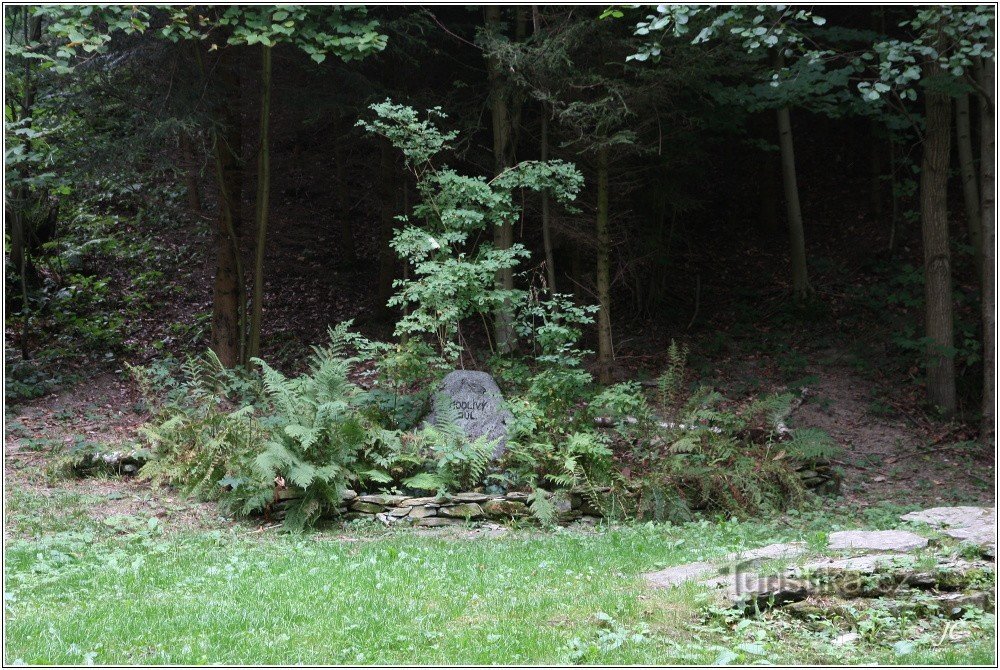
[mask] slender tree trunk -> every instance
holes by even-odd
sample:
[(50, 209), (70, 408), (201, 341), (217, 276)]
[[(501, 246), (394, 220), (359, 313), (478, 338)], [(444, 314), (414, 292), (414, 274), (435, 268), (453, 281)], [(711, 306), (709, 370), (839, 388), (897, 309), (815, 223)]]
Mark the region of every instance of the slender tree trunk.
[(252, 311), (249, 334), (248, 358), (260, 356), (261, 329), (262, 325), (262, 306), (264, 294), (264, 267), (269, 207), (270, 179), (269, 131), (271, 93), (272, 47), (262, 46), (262, 78), (261, 83), (262, 93), (260, 115), (260, 146), (258, 156), (258, 172), (256, 202), (256, 237), (253, 279)]
[(783, 185), (786, 203), (789, 232), (792, 271), (793, 301), (800, 302), (808, 298), (812, 292), (808, 278), (804, 232), (797, 182), (793, 143), (789, 110), (786, 106), (777, 110), (777, 115), (781, 153)]
[[(792, 293), (794, 302), (803, 302), (813, 293), (808, 280), (804, 231), (797, 181), (793, 139), (789, 108), (785, 106), (776, 110), (784, 192), (786, 203), (789, 232), (792, 274)], [(774, 62), (777, 69), (784, 68), (784, 59), (779, 50), (775, 51)]]
[(596, 283), (599, 302), (598, 327), (598, 365), (599, 379), (604, 385), (611, 382), (611, 368), (614, 355), (613, 350), (611, 318), (610, 263), (610, 250), (611, 244), (609, 228), (609, 216), (608, 155), (606, 146), (598, 150), (597, 214), (596, 219), (597, 253), (597, 274)]
[(578, 304), (583, 304), (587, 301), (587, 297), (583, 288), (586, 282), (586, 273), (583, 255), (583, 245), (579, 239), (574, 238), (571, 242), (570, 247), (570, 269), (568, 273), (564, 273), (566, 277), (574, 284), (573, 292), (575, 300)]
[(956, 98), (955, 102), (957, 151), (959, 159), (960, 171), (962, 181), (964, 201), (970, 241), (973, 246), (977, 267), (981, 267), (981, 262), (983, 250), (983, 234), (980, 218), (980, 199), (972, 143), (969, 96), (965, 94)]
[[(543, 191), (541, 198), (541, 224), (548, 285), (549, 291), (553, 293), (557, 292), (554, 255), (551, 233), (550, 206), (548, 193)], [(549, 121), (547, 108), (543, 105), (541, 123), (541, 161), (548, 161), (549, 149)]]
[[(225, 366), (232, 367), (246, 362), (245, 283), (240, 248), (240, 238), (242, 230), (242, 187), (243, 173), (241, 165), (242, 141), (241, 99), (239, 79), (235, 57), (230, 50), (222, 50), (218, 67), (219, 91), (214, 110), (214, 121), (211, 131), (215, 168), (219, 194), (218, 218), (214, 238), (216, 270), (213, 292), (211, 347)], [(199, 47), (194, 47), (200, 66), (202, 62)]]
[[(928, 401), (950, 415), (956, 411), (956, 393), (953, 354), (952, 289), (950, 271), (950, 256), (947, 211), (947, 185), (950, 160), (951, 126), (951, 104), (949, 96), (929, 90), (926, 94), (925, 129), (921, 175), (920, 194), (924, 251), (926, 331), (929, 344), (926, 359)], [(940, 68), (935, 62), (926, 67), (926, 77), (932, 77), (940, 74)]]
[(198, 178), (197, 162), (190, 134), (186, 131), (182, 131), (179, 136), (181, 152), (185, 165), (185, 186), (189, 209), (199, 217), (203, 214)]
[[(34, 267), (31, 257), (31, 248), (32, 222), (26, 215), (31, 201), (39, 199), (39, 194), (33, 194), (27, 185), (23, 185), (16, 189), (15, 195), (9, 205), (14, 215), (10, 217), (11, 233), (10, 260), (17, 273), (22, 299), (22, 310), (28, 310), (27, 298), (29, 277), (34, 275)], [(34, 104), (37, 93), (37, 87), (32, 59), (24, 58), (23, 81), (24, 88), (19, 121), (34, 117)], [(31, 16), (31, 7), (25, 6), (18, 9), (22, 12), (23, 28), (23, 37), (25, 45), (38, 43), (41, 39), (41, 16)], [(24, 139), (24, 153), (30, 154), (34, 145), (30, 136)], [(30, 175), (24, 174), (21, 179), (27, 179)], [(27, 344), (22, 342), (23, 348)]]
[(979, 71), (979, 84), (988, 96), (980, 100), (981, 150), (980, 154), (981, 184), (981, 209), (980, 218), (983, 233), (982, 280), (983, 367), (984, 367), (981, 438), (984, 445), (995, 449), (996, 393), (996, 317), (996, 234), (995, 169), (994, 162), (996, 155), (995, 118), (995, 74), (992, 63), (988, 62)]
[(392, 295), (392, 286), (395, 270), (395, 255), (390, 243), (394, 227), (394, 218), (397, 208), (396, 183), (392, 148), (388, 141), (382, 140), (380, 144), (380, 222), (379, 245), (379, 270), (377, 286), (377, 302), (379, 315), (388, 316), (387, 302)]
[[(514, 164), (514, 149), (512, 117), (509, 102), (509, 88), (502, 76), (500, 63), (494, 58), (489, 58), (488, 65), (495, 173), (499, 174)], [(502, 353), (508, 353), (514, 349), (515, 343), (511, 306), (505, 304), (495, 315), (495, 334), (498, 351)], [(513, 244), (513, 223), (509, 221), (495, 227), (494, 234), (494, 244), (497, 249), (510, 249)], [(501, 17), (501, 6), (489, 5), (485, 9), (486, 24), (488, 29), (494, 31), (498, 31)], [(511, 269), (498, 270), (496, 282), (500, 288), (509, 290), (513, 288), (513, 273)]]

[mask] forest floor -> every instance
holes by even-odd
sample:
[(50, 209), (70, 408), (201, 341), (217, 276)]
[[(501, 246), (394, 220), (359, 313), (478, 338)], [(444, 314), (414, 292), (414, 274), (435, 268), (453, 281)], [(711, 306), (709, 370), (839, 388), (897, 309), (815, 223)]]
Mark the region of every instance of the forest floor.
[[(827, 431), (844, 451), (837, 462), (843, 473), (842, 493), (833, 504), (860, 510), (881, 507), (928, 507), (952, 504), (994, 505), (992, 456), (972, 442), (954, 439), (955, 426), (935, 423), (905, 411), (879, 406), (878, 399), (883, 397), (870, 381), (845, 365), (829, 364), (805, 367), (810, 383), (805, 401), (790, 419), (795, 427), (816, 427)], [(95, 379), (7, 409), (5, 436), (5, 490), (12, 496), (31, 490), (42, 496), (69, 494), (92, 499), (87, 512), (98, 519), (136, 511), (135, 506), (171, 525), (187, 526), (203, 524), (218, 527), (211, 505), (185, 502), (168, 493), (163, 495), (130, 478), (65, 479), (53, 476), (50, 471), (66, 451), (77, 445), (92, 443), (127, 448), (148, 416), (138, 388), (126, 376), (107, 373)], [(761, 368), (747, 360), (754, 371), (745, 370), (737, 375), (761, 374)], [(5, 533), (18, 526), (15, 515), (5, 527)], [(780, 383), (764, 380), (761, 388), (780, 387)]]

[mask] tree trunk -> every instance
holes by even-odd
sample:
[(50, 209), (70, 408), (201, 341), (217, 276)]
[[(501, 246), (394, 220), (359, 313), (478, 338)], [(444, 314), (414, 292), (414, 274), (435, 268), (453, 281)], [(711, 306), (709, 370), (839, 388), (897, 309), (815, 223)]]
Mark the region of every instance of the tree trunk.
[[(947, 215), (947, 187), (950, 158), (951, 126), (951, 102), (948, 96), (928, 90), (926, 94), (925, 127), (920, 189), (925, 279), (925, 316), (926, 334), (929, 344), (926, 354), (927, 384), (928, 401), (950, 415), (956, 411), (956, 395), (953, 350), (952, 292), (950, 272), (950, 256)], [(934, 62), (926, 67), (925, 77), (932, 78), (940, 73), (940, 67)]]
[(965, 208), (970, 238), (974, 251), (977, 267), (981, 267), (981, 262), (983, 250), (982, 228), (980, 220), (980, 199), (972, 144), (969, 97), (967, 94), (958, 97), (955, 102), (957, 150), (961, 175)]
[(584, 287), (587, 281), (584, 261), (583, 256), (583, 243), (575, 236), (570, 243), (570, 269), (568, 273), (564, 273), (565, 277), (571, 281), (574, 285), (573, 291), (575, 302), (581, 305), (587, 303), (588, 299)]
[[(242, 184), (243, 176), (241, 164), (242, 142), (241, 98), (239, 77), (231, 50), (222, 50), (218, 69), (220, 81), (218, 97), (214, 110), (214, 123), (211, 129), (216, 176), (219, 193), (218, 216), (214, 239), (216, 255), (216, 272), (213, 293), (211, 347), (225, 366), (230, 367), (246, 363), (245, 286), (240, 248), (240, 237), (242, 230)], [(196, 45), (196, 53), (201, 63), (201, 54)]]
[[(789, 108), (785, 106), (776, 110), (784, 192), (786, 203), (789, 232), (792, 274), (792, 297), (795, 302), (803, 302), (813, 293), (808, 280), (804, 231), (797, 182), (793, 140)], [(779, 50), (775, 52), (775, 66), (779, 69), (784, 67), (784, 59)]]
[(380, 315), (387, 316), (389, 311), (386, 303), (392, 295), (392, 286), (395, 270), (395, 254), (390, 245), (394, 228), (394, 218), (397, 208), (396, 183), (392, 148), (388, 141), (382, 140), (380, 144), (380, 197), (379, 270), (377, 286), (377, 310)]
[(983, 364), (984, 372), (983, 387), (981, 440), (986, 447), (995, 448), (996, 393), (995, 384), (996, 346), (996, 322), (995, 318), (996, 302), (996, 217), (994, 160), (996, 155), (995, 118), (995, 74), (992, 63), (987, 62), (984, 67), (979, 69), (979, 84), (988, 96), (980, 100), (981, 154), (980, 162), (981, 174), (981, 205), (980, 220), (983, 232), (982, 277)]
[(607, 147), (601, 147), (598, 151), (597, 213), (596, 218), (597, 253), (597, 273), (596, 284), (599, 303), (598, 326), (598, 370), (600, 382), (606, 384), (611, 382), (611, 367), (614, 356), (611, 323), (610, 258), (609, 206), (608, 165)]
[[(10, 260), (19, 280), (22, 300), (21, 310), (28, 310), (27, 298), (29, 277), (35, 274), (31, 256), (32, 221), (26, 216), (31, 201), (39, 198), (38, 194), (33, 194), (27, 185), (21, 185), (8, 205), (12, 214), (10, 218)], [(25, 58), (23, 75), (24, 79), (24, 88), (19, 121), (34, 117), (34, 103), (37, 93), (37, 85), (34, 75), (33, 59)], [(25, 45), (38, 43), (41, 39), (41, 16), (32, 16), (30, 7), (21, 7), (23, 23), (23, 37)], [(34, 145), (29, 135), (24, 141), (24, 154), (30, 154)], [(23, 174), (21, 179), (27, 179), (31, 175)], [(26, 342), (22, 342), (22, 347), (26, 346)]]
[(260, 115), (260, 145), (258, 155), (258, 170), (256, 202), (256, 225), (255, 256), (254, 260), (252, 309), (247, 358), (258, 357), (260, 353), (260, 348), (262, 321), (262, 307), (264, 291), (264, 266), (269, 209), (270, 177), (269, 142), (272, 59), (272, 47), (262, 46), (262, 93)]
[[(514, 159), (513, 129), (508, 86), (502, 76), (500, 63), (494, 58), (489, 58), (488, 63), (488, 71), (492, 127), (493, 132), (494, 170), (495, 174), (499, 174), (513, 165)], [(515, 339), (511, 307), (506, 304), (495, 313), (495, 333), (497, 348), (500, 353), (509, 353), (514, 349)], [(494, 233), (494, 244), (497, 249), (510, 249), (513, 244), (513, 223), (508, 221), (496, 226)], [(485, 8), (486, 25), (488, 30), (498, 31), (501, 15), (501, 6), (490, 5)], [(498, 270), (496, 281), (499, 287), (509, 290), (513, 288), (513, 273), (511, 269)]]
[[(553, 245), (551, 235), (550, 205), (548, 193), (543, 191), (541, 198), (541, 222), (548, 288), (551, 293), (557, 293)], [(549, 122), (547, 109), (543, 104), (541, 123), (541, 146), (540, 157), (542, 161), (548, 160), (549, 148)]]
[(185, 166), (185, 186), (189, 209), (199, 217), (203, 214), (198, 178), (197, 162), (190, 134), (186, 131), (181, 131), (179, 139), (182, 156)]
[(888, 251), (890, 258), (895, 254), (898, 223), (899, 219), (900, 201), (896, 176), (897, 170), (897, 150), (894, 136), (890, 132), (889, 141), (889, 164), (890, 172), (889, 176), (890, 198), (890, 231), (888, 245)]

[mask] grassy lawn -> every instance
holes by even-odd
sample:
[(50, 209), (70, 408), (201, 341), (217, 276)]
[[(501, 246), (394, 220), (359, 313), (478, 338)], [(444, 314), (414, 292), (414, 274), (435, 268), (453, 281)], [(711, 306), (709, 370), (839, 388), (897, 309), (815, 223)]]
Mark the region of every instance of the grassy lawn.
[[(157, 520), (119, 515), (98, 521), (79, 511), (87, 497), (57, 494), (49, 497), (24, 492), (8, 496), (8, 529), (16, 532), (6, 551), (6, 663), (57, 664), (105, 663), (122, 664), (309, 664), (756, 663), (871, 662), (993, 664), (994, 619), (922, 624), (899, 620), (853, 645), (834, 646), (837, 631), (812, 631), (779, 615), (741, 621), (704, 613), (708, 595), (696, 587), (656, 592), (645, 587), (640, 573), (778, 540), (809, 539), (832, 522), (823, 516), (797, 518), (793, 526), (764, 523), (702, 522), (681, 526), (636, 525), (587, 531), (515, 529), (496, 537), (463, 531), (431, 535), (350, 526), (302, 536), (251, 533), (249, 527), (166, 533)], [(892, 646), (907, 637), (914, 646)]]

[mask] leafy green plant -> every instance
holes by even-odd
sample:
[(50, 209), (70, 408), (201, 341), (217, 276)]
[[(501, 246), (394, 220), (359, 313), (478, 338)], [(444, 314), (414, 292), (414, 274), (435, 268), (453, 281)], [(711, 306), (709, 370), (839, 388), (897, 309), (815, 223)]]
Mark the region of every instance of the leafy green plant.
[(556, 520), (558, 515), (558, 511), (551, 499), (551, 494), (546, 490), (542, 488), (533, 488), (527, 499), (529, 510), (535, 518), (544, 526), (551, 526)]
[(218, 482), (226, 477), (238, 474), (265, 439), (267, 430), (255, 416), (255, 407), (246, 396), (249, 388), (259, 388), (259, 383), (249, 381), (247, 374), (225, 368), (213, 352), (209, 351), (203, 357), (190, 359), (181, 366), (183, 378), (165, 389), (158, 381), (169, 377), (169, 367), (160, 366), (147, 369), (133, 368), (133, 372), (149, 403), (157, 408), (154, 419), (140, 429), (140, 435), (153, 457), (141, 468), (140, 475), (149, 479), (155, 484), (168, 484), (178, 487), (184, 494), (202, 498), (217, 498), (223, 491)]
[(572, 294), (545, 294), (534, 286), (528, 293), (525, 300), (519, 304), (514, 316), (516, 330), (530, 348), (537, 364), (562, 368), (571, 368), (579, 366), (584, 355), (590, 352), (576, 348), (584, 326), (593, 323), (593, 315), (600, 309), (596, 305), (580, 306), (575, 303)]
[(819, 460), (825, 460), (841, 456), (842, 450), (830, 436), (824, 430), (813, 428), (798, 428), (791, 430), (791, 439), (781, 443), (781, 447), (794, 459), (807, 463)]
[(388, 304), (408, 310), (396, 326), (396, 336), (426, 335), (432, 337), (441, 358), (453, 364), (463, 350), (462, 321), (475, 315), (485, 320), (499, 307), (522, 303), (525, 292), (497, 286), (495, 279), (498, 272), (515, 269), (529, 253), (520, 243), (503, 249), (488, 243), (473, 243), (480, 232), (516, 220), (519, 211), (512, 194), (518, 188), (549, 192), (559, 203), (574, 200), (584, 179), (572, 165), (561, 161), (523, 162), (490, 179), (466, 176), (439, 164), (440, 154), (450, 149), (457, 132), (440, 130), (434, 121), (448, 118), (439, 108), (430, 109), (423, 120), (414, 109), (387, 101), (370, 106), (376, 117), (357, 123), (371, 133), (384, 137), (403, 153), (406, 165), (415, 177), (420, 201), (411, 214), (399, 217), (401, 224), (390, 245), (411, 268), (411, 278), (395, 281), (397, 291)]
[(458, 423), (460, 417), (458, 411), (446, 396), (439, 394), (435, 399), (434, 406), (435, 420), (424, 427), (416, 437), (422, 451), (427, 451), (427, 463), (434, 468), (431, 472), (421, 472), (402, 481), (409, 488), (444, 492), (474, 487), (482, 482), (494, 452), (495, 443), (484, 436), (470, 440)]
[(314, 347), (308, 373), (292, 378), (287, 377), (260, 359), (253, 360), (262, 369), (264, 386), (274, 413), (269, 419), (270, 433), (262, 451), (255, 455), (244, 477), (231, 480), (230, 504), (240, 515), (263, 511), (274, 499), (275, 486), (292, 488), (302, 494), (291, 500), (286, 509), (285, 525), (296, 531), (315, 523), (323, 514), (335, 510), (348, 483), (354, 476), (365, 448), (374, 440), (392, 438), (392, 434), (369, 421), (359, 409), (364, 397), (363, 391), (348, 379), (349, 368), (356, 360), (343, 355), (347, 345), (349, 321), (330, 331), (330, 343), (322, 347)]
[(684, 376), (690, 347), (685, 343), (679, 345), (672, 338), (667, 351), (667, 365), (657, 380), (657, 387), (659, 394), (659, 400), (662, 406), (671, 407), (678, 399), (684, 380)]

